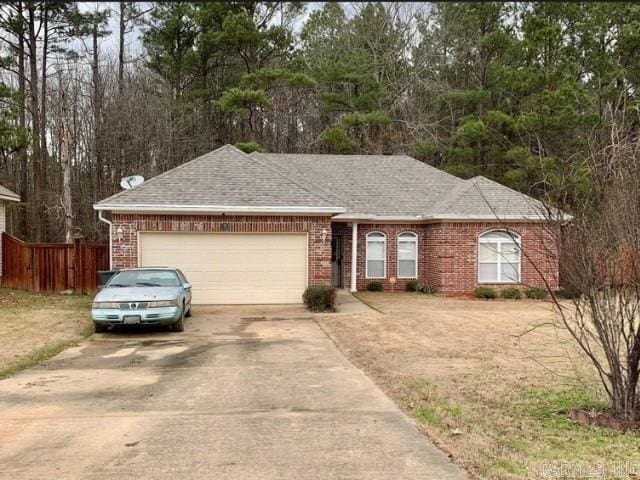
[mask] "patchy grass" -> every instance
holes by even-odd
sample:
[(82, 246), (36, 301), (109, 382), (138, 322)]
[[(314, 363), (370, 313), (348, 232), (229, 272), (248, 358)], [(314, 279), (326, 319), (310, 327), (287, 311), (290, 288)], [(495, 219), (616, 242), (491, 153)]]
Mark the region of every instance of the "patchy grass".
[(92, 333), (93, 329), (89, 314), (91, 299), (85, 296), (40, 294), (0, 288), (0, 379), (10, 376), (22, 369), (30, 367), (55, 355), (69, 346)]
[(424, 406), (415, 410), (415, 416), (423, 422), (433, 427), (439, 427), (442, 425), (442, 421), (440, 415), (435, 407), (428, 406)]
[(487, 462), (491, 467), (495, 471), (500, 472), (504, 472), (507, 474), (515, 475), (526, 474), (526, 467), (520, 463), (510, 460), (503, 458), (498, 459), (494, 460), (489, 458), (488, 457)]
[(62, 341), (51, 345), (45, 345), (22, 357), (4, 369), (0, 371), (0, 380), (7, 378), (24, 369), (31, 367), (56, 355), (76, 342), (68, 342)]
[(573, 429), (573, 422), (568, 418), (572, 409), (579, 409), (593, 411), (607, 411), (608, 403), (603, 400), (594, 399), (586, 389), (577, 387), (572, 389), (554, 390), (538, 388), (522, 389), (522, 402), (515, 407), (529, 416), (538, 420), (544, 428), (554, 429), (567, 428)]
[(550, 304), (542, 301), (523, 300), (519, 302), (446, 299), (412, 294), (362, 294), (358, 295), (384, 314), (358, 317), (322, 317), (320, 323), (352, 361), (362, 368), (417, 421), (426, 434), (475, 477), (495, 479), (539, 479), (542, 467), (550, 462), (580, 462), (588, 466), (604, 463), (612, 472), (613, 462), (629, 462), (640, 465), (640, 433), (627, 433), (579, 425), (570, 419), (569, 414), (572, 408), (601, 411), (608, 408), (588, 363), (574, 346), (573, 342), (557, 324)]

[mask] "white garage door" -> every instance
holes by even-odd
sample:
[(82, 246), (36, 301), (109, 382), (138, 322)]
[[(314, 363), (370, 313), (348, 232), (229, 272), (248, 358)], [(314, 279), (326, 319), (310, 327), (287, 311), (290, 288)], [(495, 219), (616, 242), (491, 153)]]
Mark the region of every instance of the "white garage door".
[(299, 303), (307, 282), (307, 234), (164, 233), (141, 232), (139, 239), (139, 266), (171, 266), (180, 268), (193, 287), (193, 304), (256, 304)]

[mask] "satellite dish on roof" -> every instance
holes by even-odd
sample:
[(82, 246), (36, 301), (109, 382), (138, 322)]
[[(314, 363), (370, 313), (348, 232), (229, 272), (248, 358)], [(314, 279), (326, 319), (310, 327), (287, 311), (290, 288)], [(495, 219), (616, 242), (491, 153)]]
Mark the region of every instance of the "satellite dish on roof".
[(144, 182), (144, 177), (139, 175), (134, 175), (132, 176), (126, 176), (121, 179), (120, 185), (123, 189), (127, 190), (131, 189), (140, 185)]

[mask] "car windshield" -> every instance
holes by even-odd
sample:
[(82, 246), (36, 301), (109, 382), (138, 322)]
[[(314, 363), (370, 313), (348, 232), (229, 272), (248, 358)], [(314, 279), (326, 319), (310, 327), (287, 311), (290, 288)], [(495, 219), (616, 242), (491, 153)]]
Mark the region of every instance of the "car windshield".
[(142, 287), (171, 286), (179, 286), (180, 284), (178, 277), (175, 271), (169, 270), (131, 270), (120, 272), (113, 276), (106, 287)]

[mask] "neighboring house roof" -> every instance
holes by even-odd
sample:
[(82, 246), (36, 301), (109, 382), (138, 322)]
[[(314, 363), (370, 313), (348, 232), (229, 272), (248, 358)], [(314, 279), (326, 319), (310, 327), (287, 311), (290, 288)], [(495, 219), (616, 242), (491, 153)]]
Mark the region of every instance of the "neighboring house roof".
[(121, 192), (98, 203), (93, 207), (99, 210), (178, 212), (327, 213), (334, 214), (337, 220), (416, 221), (449, 219), (514, 220), (542, 220), (547, 218), (543, 203), (483, 177), (463, 180), (405, 155), (348, 155), (244, 153), (234, 147), (227, 145), (155, 177), (133, 189)]
[(0, 186), (0, 200), (12, 201), (19, 202), (21, 197), (17, 194), (6, 188), (1, 185)]

